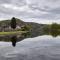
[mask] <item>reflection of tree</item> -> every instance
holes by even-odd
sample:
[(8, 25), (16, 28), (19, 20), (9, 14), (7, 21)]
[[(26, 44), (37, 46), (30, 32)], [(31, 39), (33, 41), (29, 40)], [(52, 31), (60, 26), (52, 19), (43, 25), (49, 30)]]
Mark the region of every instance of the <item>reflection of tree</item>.
[(31, 35), (31, 32), (26, 32), (28, 33), (22, 33), (21, 36), (25, 38), (27, 38), (31, 37), (32, 33)]
[(16, 47), (14, 46), (16, 46), (17, 38), (18, 37), (14, 36), (11, 38), (12, 46)]
[(53, 37), (55, 37), (59, 35), (59, 31), (55, 29), (56, 30), (51, 30), (50, 33)]
[(12, 46), (15, 47), (16, 46), (16, 42), (22, 41), (23, 39), (27, 38), (28, 34), (29, 33), (25, 33), (25, 35), (23, 32), (23, 34), (15, 36), (12, 36), (11, 38)]

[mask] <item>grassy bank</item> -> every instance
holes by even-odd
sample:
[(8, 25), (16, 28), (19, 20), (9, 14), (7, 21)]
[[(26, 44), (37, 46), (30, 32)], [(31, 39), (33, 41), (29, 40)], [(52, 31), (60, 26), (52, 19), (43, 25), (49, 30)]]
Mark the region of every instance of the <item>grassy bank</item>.
[(13, 31), (9, 32), (0, 32), (0, 36), (3, 35), (13, 35), (18, 34), (27, 33), (27, 31)]

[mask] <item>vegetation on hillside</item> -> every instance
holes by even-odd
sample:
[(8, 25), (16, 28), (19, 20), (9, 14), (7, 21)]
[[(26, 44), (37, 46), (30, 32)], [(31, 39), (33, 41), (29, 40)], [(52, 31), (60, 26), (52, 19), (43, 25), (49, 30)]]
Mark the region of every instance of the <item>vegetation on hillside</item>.
[(0, 32), (5, 31), (6, 32), (13, 31), (11, 30), (16, 31), (22, 31), (20, 30), (25, 31), (31, 29), (29, 27), (31, 26), (27, 25), (26, 24), (26, 23), (21, 20), (14, 17), (10, 20), (8, 20), (0, 21)]
[[(0, 32), (4, 31), (3, 32), (11, 32), (13, 27), (13, 31), (29, 31), (31, 33), (32, 36), (38, 36), (38, 35), (49, 34), (50, 36), (52, 34), (53, 36), (56, 36), (57, 34), (60, 34), (60, 24), (57, 24), (57, 23), (52, 23), (52, 24), (38, 24), (38, 23), (34, 23), (34, 22), (24, 22), (24, 21), (22, 21), (21, 19), (18, 19), (18, 18), (13, 17), (11, 20), (4, 20), (4, 21), (0, 21)], [(55, 34), (56, 34), (56, 35)]]

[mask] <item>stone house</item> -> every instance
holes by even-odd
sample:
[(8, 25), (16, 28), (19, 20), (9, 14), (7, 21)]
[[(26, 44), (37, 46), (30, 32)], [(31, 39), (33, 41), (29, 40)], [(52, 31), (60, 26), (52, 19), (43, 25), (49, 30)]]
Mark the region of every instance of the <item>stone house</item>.
[[(14, 30), (10, 27), (12, 26), (8, 26), (4, 25), (5, 26), (0, 26), (0, 31), (12, 31)], [(16, 30), (21, 29), (21, 28), (18, 24), (15, 29)]]

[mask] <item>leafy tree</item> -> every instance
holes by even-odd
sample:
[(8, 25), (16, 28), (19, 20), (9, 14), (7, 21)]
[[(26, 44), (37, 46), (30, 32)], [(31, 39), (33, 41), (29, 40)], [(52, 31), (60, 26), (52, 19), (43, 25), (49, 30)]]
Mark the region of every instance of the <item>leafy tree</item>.
[(51, 26), (51, 29), (55, 29), (53, 30), (58, 29), (59, 29), (59, 27), (57, 23), (53, 23)]
[(54, 22), (51, 26), (50, 30), (50, 34), (54, 37), (56, 37), (60, 32), (59, 30), (60, 28), (59, 24), (55, 23)]
[(14, 16), (11, 20), (11, 28), (15, 29), (16, 27), (16, 20)]
[(30, 26), (26, 25), (20, 28), (22, 29), (20, 30), (25, 31), (30, 31), (31, 27), (32, 26), (28, 25)]

